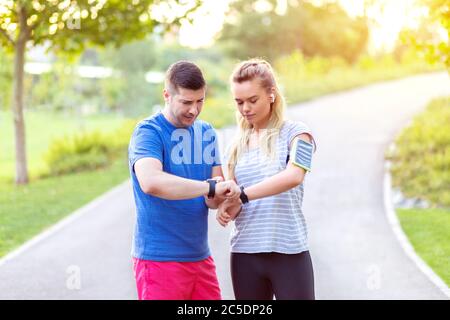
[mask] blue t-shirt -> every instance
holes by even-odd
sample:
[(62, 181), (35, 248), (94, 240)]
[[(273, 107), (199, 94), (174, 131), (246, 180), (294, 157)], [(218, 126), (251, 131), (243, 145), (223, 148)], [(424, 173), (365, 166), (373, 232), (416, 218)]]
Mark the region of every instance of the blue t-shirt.
[(162, 113), (158, 113), (145, 119), (138, 123), (131, 138), (128, 151), (129, 167), (135, 199), (137, 219), (133, 238), (132, 255), (136, 258), (157, 261), (199, 261), (211, 256), (207, 240), (208, 216), (208, 208), (205, 203), (203, 196), (197, 198), (185, 200), (167, 200), (143, 193), (134, 171), (134, 165), (138, 159), (149, 157), (161, 160), (164, 172), (185, 178), (203, 181), (212, 177), (212, 167), (220, 165), (220, 158), (217, 137), (211, 125), (198, 119), (188, 128), (177, 128), (166, 119)]

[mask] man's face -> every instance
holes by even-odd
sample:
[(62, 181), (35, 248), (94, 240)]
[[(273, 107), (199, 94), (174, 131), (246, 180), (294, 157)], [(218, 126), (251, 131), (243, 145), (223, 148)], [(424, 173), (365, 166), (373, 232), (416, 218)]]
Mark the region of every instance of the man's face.
[(206, 87), (198, 90), (193, 90), (181, 88), (178, 88), (178, 92), (171, 92), (165, 88), (164, 93), (164, 97), (173, 121), (177, 127), (187, 127), (193, 124), (196, 119), (200, 113), (202, 109), (205, 97)]

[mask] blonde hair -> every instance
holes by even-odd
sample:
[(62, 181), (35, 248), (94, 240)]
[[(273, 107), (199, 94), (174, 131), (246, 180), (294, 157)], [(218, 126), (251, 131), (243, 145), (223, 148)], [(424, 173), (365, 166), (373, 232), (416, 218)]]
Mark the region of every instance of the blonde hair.
[[(269, 121), (267, 126), (260, 138), (260, 143), (263, 151), (269, 158), (273, 159), (276, 152), (275, 144), (284, 121), (284, 117), (285, 101), (278, 87), (272, 67), (268, 62), (262, 59), (252, 59), (242, 62), (237, 65), (232, 74), (230, 80), (233, 83), (241, 83), (246, 81), (250, 81), (254, 79), (258, 79), (261, 86), (269, 92), (273, 87), (275, 91), (275, 98), (273, 103), (271, 103), (271, 111)], [(239, 111), (236, 111), (236, 118), (238, 125), (238, 136), (231, 146), (230, 150), (230, 154), (228, 162), (228, 175), (229, 179), (234, 179), (235, 168), (238, 160), (248, 146), (253, 126), (246, 121)]]

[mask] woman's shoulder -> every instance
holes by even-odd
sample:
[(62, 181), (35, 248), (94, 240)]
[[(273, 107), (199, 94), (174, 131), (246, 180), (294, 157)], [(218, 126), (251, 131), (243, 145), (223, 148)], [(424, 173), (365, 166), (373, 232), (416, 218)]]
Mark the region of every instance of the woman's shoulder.
[(295, 120), (296, 121), (292, 120), (287, 119), (286, 121), (285, 119), (281, 130), (283, 135), (287, 135), (289, 136), (295, 133), (301, 132), (305, 132), (310, 133), (311, 130), (307, 124), (301, 121)]
[(288, 142), (289, 145), (295, 137), (301, 134), (306, 133), (310, 136), (314, 145), (314, 151), (315, 149), (316, 151), (317, 147), (316, 141), (311, 129), (310, 128), (307, 124), (301, 121), (298, 121), (286, 120), (283, 126), (285, 130), (282, 134), (283, 136), (287, 138)]

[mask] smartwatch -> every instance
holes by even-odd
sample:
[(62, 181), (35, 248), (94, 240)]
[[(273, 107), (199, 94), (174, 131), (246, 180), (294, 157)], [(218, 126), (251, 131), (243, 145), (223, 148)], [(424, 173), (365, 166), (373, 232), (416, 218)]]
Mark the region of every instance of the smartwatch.
[(213, 197), (215, 196), (215, 192), (217, 181), (218, 180), (212, 179), (208, 179), (206, 180), (209, 184), (209, 186), (208, 199), (214, 198)]
[(245, 204), (249, 202), (248, 196), (246, 195), (244, 191), (244, 187), (242, 186), (240, 186), (241, 192), (240, 197), (240, 201), (241, 199), (242, 204)]

